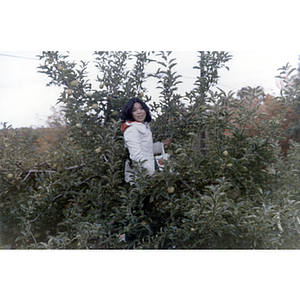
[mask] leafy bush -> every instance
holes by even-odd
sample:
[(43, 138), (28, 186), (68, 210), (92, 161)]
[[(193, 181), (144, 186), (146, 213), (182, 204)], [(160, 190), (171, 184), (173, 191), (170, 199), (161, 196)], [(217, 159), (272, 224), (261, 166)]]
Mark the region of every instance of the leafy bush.
[[(52, 80), (48, 83), (63, 86), (58, 102), (63, 105), (68, 132), (59, 149), (48, 149), (42, 154), (37, 152), (27, 140), (22, 139), (18, 131), (4, 127), (0, 142), (1, 164), (0, 183), (1, 205), (1, 244), (3, 248), (68, 249), (206, 249), (299, 248), (299, 152), (300, 146), (295, 142), (286, 157), (281, 154), (278, 144), (280, 137), (280, 125), (291, 102), (298, 91), (296, 86), (286, 85), (278, 99), (284, 108), (273, 118), (258, 121), (260, 102), (254, 100), (263, 96), (261, 88), (247, 88), (242, 96), (235, 98), (233, 94), (215, 88), (218, 78), (218, 69), (225, 67), (231, 56), (225, 52), (199, 52), (199, 60), (196, 67), (200, 74), (195, 80), (195, 88), (184, 95), (177, 94), (180, 76), (175, 70), (176, 61), (171, 52), (98, 52), (94, 54), (96, 66), (99, 70), (98, 83), (100, 87), (94, 90), (87, 76), (87, 63), (81, 61), (78, 70), (76, 63), (68, 61), (68, 56), (55, 52), (42, 52), (39, 70)], [(151, 125), (155, 141), (171, 136), (173, 140), (166, 150), (172, 155), (162, 170), (149, 177), (142, 168), (133, 186), (124, 182), (124, 165), (127, 157), (120, 128), (119, 113), (124, 103), (131, 97), (142, 97), (151, 107), (154, 119)], [(153, 101), (145, 87), (149, 75), (156, 78), (160, 94), (159, 101)], [(147, 64), (159, 64), (157, 72), (146, 76)], [(282, 68), (282, 78), (291, 75), (290, 66)], [(119, 236), (125, 232), (129, 234), (130, 242), (120, 241)]]

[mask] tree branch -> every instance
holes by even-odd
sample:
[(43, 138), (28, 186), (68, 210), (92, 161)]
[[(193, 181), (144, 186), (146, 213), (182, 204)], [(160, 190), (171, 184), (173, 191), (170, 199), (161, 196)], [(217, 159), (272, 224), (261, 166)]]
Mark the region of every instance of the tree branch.
[[(83, 181), (78, 184), (78, 186), (80, 186), (92, 179), (95, 178), (101, 178), (101, 176), (99, 175), (94, 175), (96, 176), (92, 176)], [(64, 194), (62, 193), (58, 195), (53, 198), (53, 202), (54, 201), (59, 198), (63, 196)], [(67, 191), (65, 195), (69, 194), (70, 191)]]
[(185, 181), (181, 178), (181, 182), (188, 188), (192, 190), (195, 194), (201, 198), (202, 198), (202, 194), (199, 193), (196, 189), (192, 187)]
[(31, 223), (36, 221), (40, 216), (42, 213), (41, 211), (36, 218), (32, 220), (28, 221), (27, 222), (27, 223)]

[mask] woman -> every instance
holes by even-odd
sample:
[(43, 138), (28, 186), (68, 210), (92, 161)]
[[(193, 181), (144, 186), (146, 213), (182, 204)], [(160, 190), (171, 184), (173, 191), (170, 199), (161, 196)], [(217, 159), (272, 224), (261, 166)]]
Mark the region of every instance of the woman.
[[(137, 98), (132, 98), (127, 102), (123, 108), (121, 116), (123, 122), (121, 128), (124, 133), (125, 146), (129, 149), (130, 160), (140, 163), (144, 160), (142, 166), (147, 169), (149, 175), (153, 174), (155, 170), (155, 161), (154, 154), (160, 154), (165, 146), (171, 143), (171, 137), (162, 142), (153, 143), (152, 133), (149, 124), (152, 120), (149, 108), (143, 101)], [(132, 172), (131, 163), (127, 159), (125, 167), (125, 178), (126, 182), (130, 182), (132, 185)]]
[[(121, 128), (124, 133), (124, 137), (125, 145), (129, 151), (129, 155), (130, 159), (126, 161), (125, 170), (125, 181), (133, 185), (132, 174), (133, 169), (131, 166), (132, 161), (138, 162), (138, 164), (146, 169), (149, 175), (153, 174), (155, 170), (155, 162), (154, 154), (160, 154), (164, 146), (170, 144), (171, 140), (170, 138), (161, 143), (161, 142), (153, 143), (152, 133), (149, 124), (152, 118), (148, 106), (143, 101), (137, 98), (132, 98), (124, 105), (121, 116), (123, 122)], [(131, 241), (135, 239), (135, 234), (131, 233), (124, 233), (119, 237), (121, 241)], [(148, 214), (147, 210), (149, 203), (149, 198), (143, 200), (143, 211)]]

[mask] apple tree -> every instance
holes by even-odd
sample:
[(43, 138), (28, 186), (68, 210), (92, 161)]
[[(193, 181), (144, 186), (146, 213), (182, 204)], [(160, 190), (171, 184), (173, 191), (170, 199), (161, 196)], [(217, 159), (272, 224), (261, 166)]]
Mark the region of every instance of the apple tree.
[[(50, 77), (49, 85), (57, 85), (63, 88), (57, 102), (63, 106), (68, 132), (59, 149), (46, 151), (42, 154), (38, 154), (18, 136), (18, 131), (10, 128), (3, 128), (1, 139), (1, 223), (4, 234), (1, 243), (6, 248), (91, 249), (204, 249), (299, 248), (299, 168), (297, 164), (300, 146), (294, 142), (287, 157), (281, 154), (278, 142), (281, 135), (280, 126), (291, 103), (299, 93), (298, 86), (290, 85), (287, 79), (293, 74), (289, 65), (282, 67), (280, 76), (286, 81), (278, 100), (283, 108), (269, 119), (258, 118), (261, 101), (254, 100), (265, 96), (261, 87), (246, 88), (238, 97), (232, 92), (226, 93), (217, 87), (219, 68), (225, 68), (232, 57), (226, 52), (199, 51), (195, 68), (199, 70), (193, 89), (181, 95), (177, 92), (182, 79), (176, 71), (177, 62), (171, 51), (155, 52), (97, 51), (93, 54), (98, 72), (95, 89), (88, 76), (88, 63), (82, 61), (78, 64), (69, 60), (69, 55), (49, 51), (41, 53), (39, 71)], [(119, 114), (124, 104), (132, 97), (140, 97), (150, 105), (153, 116), (151, 126), (155, 142), (171, 136), (173, 142), (165, 149), (172, 155), (162, 170), (149, 177), (144, 169), (140, 169), (133, 185), (124, 182), (124, 165), (127, 158), (120, 126)], [(153, 99), (146, 87), (149, 76), (157, 80), (157, 86), (160, 91), (159, 99)], [(157, 66), (157, 71), (148, 75), (147, 68), (149, 64)], [(122, 233), (128, 233), (129, 241), (123, 242), (119, 238)]]

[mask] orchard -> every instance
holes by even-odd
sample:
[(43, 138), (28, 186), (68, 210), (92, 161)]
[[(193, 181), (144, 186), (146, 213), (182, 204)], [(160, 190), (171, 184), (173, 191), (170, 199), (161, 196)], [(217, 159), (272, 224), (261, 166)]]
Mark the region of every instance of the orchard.
[[(270, 113), (267, 98), (262, 87), (244, 88), (236, 95), (232, 92), (226, 93), (218, 87), (219, 70), (226, 67), (232, 57), (226, 52), (216, 52), (200, 51), (194, 68), (199, 70), (199, 76), (195, 78), (194, 88), (182, 95), (177, 92), (182, 78), (176, 71), (176, 59), (171, 52), (142, 52), (96, 51), (94, 55), (95, 67), (98, 71), (96, 88), (90, 81), (87, 62), (70, 62), (68, 54), (49, 51), (41, 53), (39, 69), (41, 76), (48, 76), (50, 85), (57, 85), (62, 89), (57, 102), (63, 106), (64, 132), (55, 148), (50, 148), (40, 151), (16, 129), (4, 124), (0, 134), (0, 224), (1, 228), (0, 245), (2, 249), (300, 249), (300, 243), (300, 146), (296, 139), (290, 138), (288, 148), (282, 152), (282, 142), (286, 134), (286, 114), (292, 110), (297, 114), (300, 91), (294, 69), (287, 65), (281, 68), (278, 76), (283, 83), (280, 95), (271, 101), (277, 108)], [(134, 185), (130, 185), (124, 181), (124, 168), (127, 157), (121, 130), (120, 112), (124, 104), (132, 97), (140, 97), (150, 106), (153, 118), (151, 125), (154, 141), (160, 141), (172, 136), (172, 143), (165, 148), (171, 156), (162, 170), (149, 177), (144, 169), (140, 169)], [(149, 79), (156, 80), (160, 94), (159, 99), (153, 99), (145, 86)], [(150, 74), (146, 72), (148, 65), (156, 66), (157, 71)], [(127, 232), (131, 238), (126, 242), (120, 240), (120, 236)], [(151, 199), (146, 212), (142, 208), (144, 199)]]

